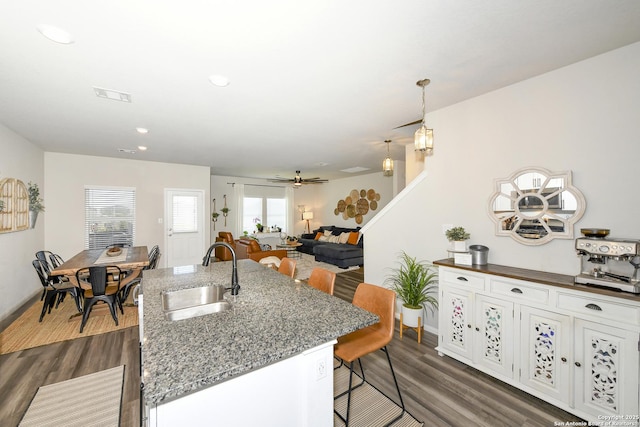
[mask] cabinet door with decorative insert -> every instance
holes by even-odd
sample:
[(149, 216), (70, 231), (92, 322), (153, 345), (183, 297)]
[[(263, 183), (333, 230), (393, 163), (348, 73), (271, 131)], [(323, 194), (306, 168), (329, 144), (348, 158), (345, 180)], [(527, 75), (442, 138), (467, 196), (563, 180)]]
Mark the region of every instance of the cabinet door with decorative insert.
[(474, 335), (474, 361), (480, 365), (484, 366), (495, 372), (513, 378), (513, 345), (514, 303), (483, 295), (476, 295), (475, 310)]
[(571, 320), (569, 316), (529, 307), (521, 306), (521, 318), (520, 369), (519, 374), (521, 383), (545, 394), (552, 398), (569, 404), (571, 387), (570, 376), (572, 361), (572, 349), (573, 335), (571, 331)]
[(439, 327), (440, 331), (439, 345), (470, 361), (472, 358), (472, 330), (473, 332), (472, 324), (473, 320), (472, 311), (472, 293), (468, 291), (460, 290), (456, 288), (448, 287), (441, 292), (441, 300), (439, 303), (439, 310), (441, 310)]
[(640, 358), (638, 348), (638, 333), (605, 325), (599, 323), (575, 319), (575, 355), (574, 359), (575, 379), (575, 408), (597, 416), (608, 415), (629, 416), (639, 413), (639, 400), (638, 381)]

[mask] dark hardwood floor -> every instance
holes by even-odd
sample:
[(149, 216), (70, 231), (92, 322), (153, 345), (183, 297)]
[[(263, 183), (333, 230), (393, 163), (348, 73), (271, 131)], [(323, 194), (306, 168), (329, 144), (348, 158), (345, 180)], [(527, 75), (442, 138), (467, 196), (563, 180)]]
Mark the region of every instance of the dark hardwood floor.
[[(438, 337), (429, 333), (424, 334), (422, 344), (418, 345), (415, 332), (408, 330), (401, 341), (397, 335), (388, 347), (408, 411), (428, 427), (435, 426), (526, 426), (549, 427), (560, 421), (581, 421), (570, 414), (450, 358), (438, 356), (434, 349)], [(21, 351), (0, 356), (0, 426), (16, 426), (26, 410), (38, 387), (124, 364), (126, 368), (121, 419), (122, 427), (138, 426), (140, 415), (138, 329), (133, 327), (121, 331), (73, 340)], [(363, 358), (367, 380), (391, 397), (395, 398), (395, 391), (384, 353), (376, 352)], [(337, 275), (335, 295), (351, 302), (357, 284), (363, 281), (364, 273), (362, 269)]]

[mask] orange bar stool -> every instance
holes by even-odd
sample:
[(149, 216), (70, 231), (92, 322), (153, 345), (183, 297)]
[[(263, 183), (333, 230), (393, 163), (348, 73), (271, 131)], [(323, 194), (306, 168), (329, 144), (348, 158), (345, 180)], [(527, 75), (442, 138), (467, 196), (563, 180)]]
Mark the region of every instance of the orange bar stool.
[[(360, 358), (377, 350), (381, 350), (385, 353), (398, 394), (402, 411), (389, 425), (401, 418), (405, 411), (404, 403), (387, 348), (387, 344), (392, 340), (394, 331), (396, 293), (388, 289), (367, 283), (360, 283), (356, 289), (352, 304), (378, 315), (381, 320), (377, 323), (338, 338), (337, 343), (334, 348), (334, 355), (344, 362), (348, 363), (350, 369), (349, 386), (348, 390), (334, 397), (334, 401), (348, 393), (346, 416), (341, 414), (334, 410), (336, 414), (348, 427), (350, 411), (352, 391), (365, 383), (365, 375)], [(353, 387), (354, 363), (357, 359), (362, 376), (362, 381)]]
[(312, 271), (308, 281), (309, 285), (326, 293), (333, 296), (335, 284), (336, 273), (330, 271), (319, 267), (315, 267)]

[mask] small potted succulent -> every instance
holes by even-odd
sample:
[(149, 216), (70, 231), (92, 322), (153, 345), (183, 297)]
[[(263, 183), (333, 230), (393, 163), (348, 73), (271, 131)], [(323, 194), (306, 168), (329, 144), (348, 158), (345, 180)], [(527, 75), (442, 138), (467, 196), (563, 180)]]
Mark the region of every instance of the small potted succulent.
[(458, 226), (447, 230), (445, 234), (447, 238), (451, 243), (451, 250), (457, 252), (463, 252), (467, 250), (467, 244), (466, 240), (470, 239), (470, 234), (462, 226)]

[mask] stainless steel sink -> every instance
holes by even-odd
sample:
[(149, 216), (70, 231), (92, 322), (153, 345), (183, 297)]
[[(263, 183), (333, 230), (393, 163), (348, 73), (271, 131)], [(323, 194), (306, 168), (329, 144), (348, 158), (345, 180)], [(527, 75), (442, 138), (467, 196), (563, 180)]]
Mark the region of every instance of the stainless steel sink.
[(225, 311), (231, 308), (231, 304), (223, 299), (225, 290), (224, 286), (216, 285), (212, 286), (206, 286), (181, 290), (162, 292), (162, 305), (165, 318), (172, 321), (181, 320), (204, 315)]

